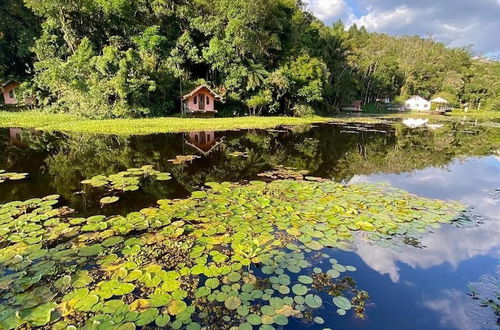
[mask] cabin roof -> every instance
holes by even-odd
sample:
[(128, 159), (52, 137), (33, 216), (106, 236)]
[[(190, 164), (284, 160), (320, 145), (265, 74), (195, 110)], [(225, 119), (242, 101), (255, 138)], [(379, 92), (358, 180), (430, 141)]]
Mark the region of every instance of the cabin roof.
[(192, 96), (204, 88), (208, 90), (212, 96), (217, 99), (222, 99), (222, 97), (213, 91), (208, 85), (204, 84), (202, 85), (200, 85), (194, 89), (189, 93), (184, 95), (184, 96), (181, 98), (186, 99)]
[(3, 83), (2, 82), (1, 88), (2, 86), (2, 89), (6, 87), (10, 84), (13, 83), (15, 83), (19, 84), (19, 82), (13, 79), (9, 79), (11, 80), (8, 80)]

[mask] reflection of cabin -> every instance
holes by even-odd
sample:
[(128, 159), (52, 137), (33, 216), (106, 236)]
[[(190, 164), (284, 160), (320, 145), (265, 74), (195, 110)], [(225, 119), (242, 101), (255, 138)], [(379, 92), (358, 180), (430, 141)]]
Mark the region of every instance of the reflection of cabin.
[(345, 111), (358, 111), (358, 112), (362, 111), (362, 101), (360, 100), (356, 100), (351, 103), (352, 104), (342, 106), (342, 110)]
[(213, 91), (206, 85), (200, 85), (191, 92), (187, 94), (182, 97), (183, 105), (183, 112), (194, 115), (207, 116), (214, 116), (217, 112), (215, 109), (215, 101), (217, 100), (221, 101), (221, 97)]
[(22, 129), (20, 128), (9, 128), (9, 139), (11, 144), (20, 148), (24, 148), (28, 146), (23, 142), (22, 141)]
[(425, 99), (420, 96), (413, 96), (405, 102), (405, 107), (407, 110), (426, 111), (430, 111), (431, 105), (431, 103)]
[(15, 90), (19, 87), (20, 83), (16, 81), (12, 80), (3, 83), (2, 86), (2, 91), (4, 104), (9, 105), (15, 105), (18, 103), (16, 97)]
[(451, 111), (451, 107), (448, 105), (448, 101), (443, 98), (439, 97), (438, 97), (431, 100), (431, 104), (435, 104), (435, 111), (444, 112)]
[(197, 131), (195, 132), (189, 132), (186, 144), (194, 148), (199, 152), (204, 155), (206, 155), (213, 151), (216, 147), (222, 143), (222, 139), (217, 140), (214, 131)]

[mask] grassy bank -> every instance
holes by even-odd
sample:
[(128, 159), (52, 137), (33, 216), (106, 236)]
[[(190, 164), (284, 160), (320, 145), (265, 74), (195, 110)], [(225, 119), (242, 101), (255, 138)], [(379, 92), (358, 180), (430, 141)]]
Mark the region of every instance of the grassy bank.
[(318, 116), (305, 118), (281, 117), (247, 117), (202, 119), (198, 118), (183, 118), (169, 117), (141, 119), (90, 120), (70, 115), (58, 114), (47, 114), (34, 111), (12, 112), (0, 111), (0, 127), (12, 127), (33, 128), (48, 131), (81, 132), (101, 134), (132, 135), (143, 135), (148, 134), (211, 130), (215, 131), (243, 129), (261, 129), (272, 128), (283, 125), (300, 125), (324, 122), (332, 119)]
[(142, 135), (158, 133), (168, 133), (192, 131), (215, 131), (245, 129), (265, 129), (285, 125), (302, 125), (325, 122), (372, 123), (381, 123), (389, 119), (400, 119), (419, 116), (442, 121), (455, 120), (466, 116), (468, 120), (480, 119), (485, 120), (500, 119), (500, 112), (487, 112), (475, 113), (453, 112), (450, 116), (434, 115), (422, 113), (402, 113), (382, 114), (361, 117), (357, 116), (325, 117), (318, 116), (305, 118), (281, 117), (250, 117), (216, 118), (205, 119), (199, 118), (188, 118), (168, 117), (141, 119), (125, 119), (91, 120), (71, 115), (61, 114), (50, 114), (33, 111), (9, 112), (0, 110), (0, 127), (10, 127), (33, 128), (48, 131), (77, 132), (104, 134), (129, 135)]

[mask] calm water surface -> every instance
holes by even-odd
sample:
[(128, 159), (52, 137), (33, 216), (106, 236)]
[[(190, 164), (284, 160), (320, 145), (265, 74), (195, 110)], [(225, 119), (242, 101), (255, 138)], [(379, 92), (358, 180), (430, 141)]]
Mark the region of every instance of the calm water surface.
[[(490, 309), (483, 308), (468, 295), (470, 282), (483, 290), (486, 275), (498, 281), (500, 262), (500, 185), (499, 128), (449, 122), (437, 130), (407, 128), (400, 123), (386, 125), (348, 125), (330, 124), (262, 131), (202, 132), (125, 137), (61, 134), (14, 129), (0, 129), (0, 169), (31, 173), (28, 180), (0, 184), (0, 203), (60, 193), (63, 204), (69, 206), (82, 216), (97, 214), (124, 214), (154, 205), (159, 198), (186, 198), (206, 182), (241, 182), (259, 179), (258, 174), (280, 165), (308, 171), (310, 175), (347, 183), (371, 182), (386, 183), (418, 195), (439, 199), (462, 201), (470, 207), (469, 214), (474, 223), (468, 226), (446, 225), (425, 235), (418, 246), (408, 246), (397, 248), (383, 247), (362, 239), (357, 239), (352, 253), (330, 248), (327, 253), (346, 265), (353, 265), (359, 270), (352, 275), (359, 288), (370, 293), (365, 319), (358, 319), (351, 312), (342, 317), (335, 314), (336, 308), (327, 297), (319, 313), (327, 322), (324, 326), (292, 319), (286, 329), (313, 328), (322, 329), (328, 325), (337, 330), (344, 329), (458, 329), (469, 330), (498, 328), (497, 318)], [(80, 181), (101, 174), (110, 174), (149, 163), (159, 170), (172, 173), (173, 180), (165, 182), (150, 181), (138, 191), (124, 194), (116, 205), (102, 209), (99, 203), (100, 191), (84, 190)], [(174, 165), (168, 161), (178, 155), (196, 155), (201, 157), (182, 165)], [(235, 157), (233, 151), (247, 152), (247, 157)]]

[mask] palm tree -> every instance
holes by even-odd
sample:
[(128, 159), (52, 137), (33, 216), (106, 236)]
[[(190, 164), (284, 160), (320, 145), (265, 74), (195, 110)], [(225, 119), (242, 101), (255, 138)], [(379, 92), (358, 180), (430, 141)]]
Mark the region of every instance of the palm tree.
[(262, 64), (256, 64), (252, 62), (250, 62), (248, 75), (247, 86), (246, 88), (248, 92), (249, 91), (254, 90), (262, 85), (263, 85), (264, 82), (269, 73), (264, 67)]

